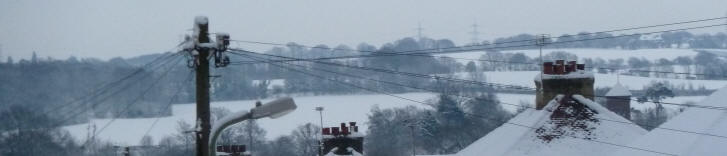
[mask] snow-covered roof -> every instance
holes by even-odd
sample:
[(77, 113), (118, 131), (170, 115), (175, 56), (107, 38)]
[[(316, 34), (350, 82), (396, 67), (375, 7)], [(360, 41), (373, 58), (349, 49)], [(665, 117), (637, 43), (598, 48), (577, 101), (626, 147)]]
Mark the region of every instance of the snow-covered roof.
[[(650, 132), (634, 141), (634, 142), (628, 145), (632, 147), (675, 155), (696, 156), (702, 156), (723, 155), (727, 154), (727, 138), (717, 137), (712, 135), (727, 136), (727, 112), (722, 110), (699, 108), (688, 108), (685, 111), (669, 120)], [(727, 107), (727, 88), (722, 88), (711, 95), (696, 105), (710, 107)], [(656, 153), (629, 149), (620, 149), (613, 155), (661, 155)], [(680, 130), (701, 133), (703, 134), (698, 134), (673, 131)]]
[(514, 155), (587, 155), (591, 156), (608, 155), (620, 147), (607, 144), (628, 144), (634, 139), (647, 133), (647, 131), (633, 124), (625, 124), (631, 122), (584, 97), (579, 95), (568, 97), (561, 95), (549, 102), (542, 110), (529, 109), (519, 114), (505, 124), (484, 136), (456, 154), (460, 156), (491, 156)]
[[(352, 156), (363, 156), (363, 154), (357, 152), (353, 149), (351, 148), (346, 149), (352, 153)], [(325, 156), (339, 156), (337, 155), (332, 152), (327, 153)], [(330, 151), (332, 151), (339, 150), (337, 149), (339, 148), (335, 147)]]
[[(572, 72), (565, 74), (559, 75), (561, 74), (542, 74), (542, 79), (570, 79), (589, 78), (594, 78), (594, 74), (592, 72), (588, 71), (579, 70), (579, 71)], [(539, 82), (541, 78), (541, 74), (536, 74), (534, 80)]]
[(618, 83), (612, 87), (606, 94), (605, 96), (630, 96), (632, 95), (630, 91), (622, 85), (619, 83)]

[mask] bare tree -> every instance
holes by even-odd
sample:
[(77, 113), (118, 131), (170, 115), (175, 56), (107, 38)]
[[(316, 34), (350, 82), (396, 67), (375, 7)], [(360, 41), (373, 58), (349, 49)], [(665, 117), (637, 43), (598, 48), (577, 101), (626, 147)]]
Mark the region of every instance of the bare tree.
[(318, 139), (320, 135), (318, 131), (319, 127), (310, 123), (305, 124), (300, 126), (293, 132), (292, 136), (294, 139), (298, 152), (302, 156), (309, 156), (317, 154), (319, 141)]

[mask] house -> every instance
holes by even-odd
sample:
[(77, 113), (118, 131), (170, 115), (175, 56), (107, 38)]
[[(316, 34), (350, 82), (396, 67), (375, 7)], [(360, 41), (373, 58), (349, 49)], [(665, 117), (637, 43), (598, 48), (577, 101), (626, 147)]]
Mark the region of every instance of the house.
[(535, 155), (539, 156), (556, 155), (587, 155), (591, 156), (608, 155), (622, 147), (616, 145), (629, 144), (635, 139), (646, 134), (646, 130), (632, 123), (624, 117), (593, 101), (593, 86), (594, 78), (592, 73), (584, 70), (584, 66), (571, 61), (567, 64), (562, 60), (544, 63), (543, 73), (536, 76), (535, 83), (538, 89), (535, 108), (526, 110), (520, 113), (506, 123), (476, 141), (464, 149), (455, 154), (459, 156), (496, 156), (519, 155)]

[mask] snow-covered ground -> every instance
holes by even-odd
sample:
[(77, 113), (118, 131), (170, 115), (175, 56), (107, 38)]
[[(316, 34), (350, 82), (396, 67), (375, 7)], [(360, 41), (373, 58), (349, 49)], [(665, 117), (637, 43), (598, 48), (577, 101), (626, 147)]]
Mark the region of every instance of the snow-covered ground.
[(703, 51), (712, 53), (719, 56), (726, 57), (727, 57), (727, 50), (723, 49), (695, 49), (698, 51)]
[[(664, 58), (671, 60), (680, 56), (694, 56), (698, 53), (692, 49), (644, 49), (632, 50), (610, 49), (543, 49), (543, 55), (546, 55), (551, 52), (562, 51), (578, 55), (579, 61), (585, 58), (595, 58), (599, 57), (606, 60), (613, 59), (618, 59), (620, 58), (626, 60), (631, 57), (642, 58), (642, 57), (652, 61)], [(463, 53), (442, 54), (439, 56), (446, 56), (458, 58), (478, 59), (487, 52), (467, 52)], [(539, 57), (539, 50), (535, 49), (536, 50), (518, 50), (502, 51), (502, 53), (522, 53), (531, 58), (535, 58)], [(458, 60), (459, 62), (464, 64), (470, 60)]]
[[(622, 75), (618, 76), (614, 74), (601, 74), (595, 73), (595, 87), (610, 87), (614, 85), (619, 81), (624, 86), (632, 90), (640, 90), (643, 86), (647, 85), (652, 81), (668, 81), (674, 86), (683, 85), (688, 86), (690, 83), (696, 89), (701, 86), (703, 86), (707, 89), (718, 89), (727, 86), (727, 81), (721, 80), (699, 80), (677, 79), (664, 78), (644, 77)], [(507, 84), (521, 86), (534, 86), (534, 77), (540, 72), (536, 71), (507, 71), (505, 72), (484, 72), (487, 82), (494, 83)], [(468, 78), (468, 73), (459, 73), (456, 75), (460, 78)]]
[[(277, 119), (260, 119), (259, 123), (267, 132), (267, 138), (271, 139), (278, 136), (290, 134), (298, 126), (309, 122), (317, 125), (320, 121), (319, 114), (313, 109), (318, 106), (324, 106), (324, 126), (334, 126), (342, 122), (356, 121), (364, 133), (367, 129), (368, 114), (373, 106), (377, 105), (381, 108), (398, 108), (412, 105), (421, 108), (429, 108), (418, 103), (408, 101), (385, 95), (348, 95), (330, 96), (309, 96), (295, 97), (294, 99), (298, 106), (297, 110), (287, 115)], [(146, 131), (157, 118), (138, 118), (134, 119), (118, 119), (96, 137), (122, 145), (137, 145)], [(177, 121), (183, 121), (193, 125), (196, 112), (194, 104), (177, 104), (172, 106), (172, 116), (160, 118), (158, 124), (148, 133), (155, 141), (159, 141), (162, 137), (177, 134)], [(497, 94), (498, 98), (504, 103), (517, 104), (526, 103), (533, 107), (535, 95), (523, 94)], [(256, 101), (248, 100), (237, 101), (212, 102), (212, 107), (220, 107), (229, 109), (234, 112), (242, 110), (249, 110)], [(64, 127), (79, 141), (84, 141), (86, 137), (88, 124), (79, 124)], [(396, 95), (419, 101), (424, 101), (437, 97), (432, 93), (408, 93)], [(704, 96), (667, 98), (665, 102), (681, 103), (690, 102), (699, 102)], [(111, 119), (95, 119), (91, 121), (99, 128), (108, 123)], [(639, 104), (632, 101), (632, 107), (639, 109), (653, 107), (653, 103)], [(518, 108), (512, 105), (502, 104), (504, 109), (514, 112)], [(264, 99), (263, 103), (273, 99)], [(666, 108), (676, 108), (667, 105)]]
[[(324, 107), (323, 118), (324, 126), (335, 126), (342, 122), (348, 122), (353, 121), (358, 122), (360, 127), (364, 133), (367, 128), (368, 114), (373, 106), (377, 105), (381, 108), (388, 108), (403, 107), (411, 105), (423, 108), (429, 107), (418, 103), (408, 101), (385, 95), (342, 95), (340, 96), (313, 96), (295, 97), (294, 100), (298, 106), (297, 110), (287, 115), (274, 120), (266, 118), (258, 120), (261, 127), (267, 131), (267, 138), (271, 139), (278, 136), (290, 134), (297, 126), (310, 122), (318, 125), (320, 121), (319, 113), (313, 109), (319, 106)], [(97, 135), (98, 139), (109, 141), (122, 145), (137, 145), (148, 128), (149, 128), (156, 118), (138, 118), (134, 119), (117, 119), (111, 124), (104, 131)], [(196, 111), (194, 104), (177, 104), (172, 107), (172, 116), (160, 118), (158, 123), (148, 134), (153, 137), (153, 141), (158, 141), (163, 137), (179, 133), (177, 129), (177, 121), (184, 121), (193, 125), (195, 117)], [(251, 100), (237, 101), (212, 102), (211, 107), (220, 107), (229, 109), (234, 112), (242, 110), (248, 110), (254, 105), (255, 101)], [(79, 141), (85, 141), (88, 124), (78, 124), (64, 127)], [(397, 95), (419, 101), (424, 101), (437, 97), (431, 93), (409, 93)], [(96, 124), (99, 129), (104, 125), (110, 121), (110, 119), (95, 119), (91, 121)], [(261, 102), (267, 102), (273, 99), (265, 99)]]

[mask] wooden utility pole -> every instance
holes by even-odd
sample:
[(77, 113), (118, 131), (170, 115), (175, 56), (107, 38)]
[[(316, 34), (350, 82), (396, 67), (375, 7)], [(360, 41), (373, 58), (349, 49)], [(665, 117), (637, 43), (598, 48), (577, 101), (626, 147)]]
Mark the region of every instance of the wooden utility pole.
[[(210, 84), (209, 80), (210, 72), (210, 62), (207, 58), (210, 54), (210, 49), (202, 47), (203, 48), (194, 48), (199, 53), (194, 60), (196, 64), (195, 68), (196, 74), (196, 86), (197, 114), (197, 126), (198, 126), (196, 138), (197, 138), (197, 156), (207, 156), (209, 153), (209, 140), (211, 124), (210, 123), (210, 92), (209, 88)], [(197, 34), (197, 41), (198, 45), (210, 42), (208, 27), (207, 17), (197, 17), (195, 20)]]
[(207, 17), (201, 16), (195, 17), (194, 28), (194, 32), (191, 37), (187, 37), (187, 40), (181, 44), (186, 52), (191, 56), (190, 67), (196, 71), (196, 115), (197, 115), (195, 127), (196, 149), (196, 156), (208, 156), (210, 151), (209, 150), (211, 125), (210, 120), (210, 84), (209, 79), (210, 57), (215, 60), (214, 64), (216, 68), (221, 67), (226, 67), (229, 63), (229, 57), (226, 56), (224, 52), (228, 49), (229, 43), (229, 35), (225, 33), (216, 33), (216, 39), (214, 42), (209, 38), (208, 21)]

